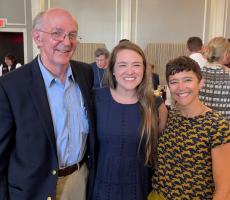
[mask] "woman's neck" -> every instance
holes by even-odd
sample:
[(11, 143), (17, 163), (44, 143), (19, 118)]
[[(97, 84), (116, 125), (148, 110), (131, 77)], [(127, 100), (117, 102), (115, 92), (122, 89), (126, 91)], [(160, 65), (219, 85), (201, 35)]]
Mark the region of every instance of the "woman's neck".
[(137, 103), (138, 100), (137, 93), (136, 91), (122, 91), (116, 88), (117, 89), (110, 89), (112, 97), (115, 98), (113, 99), (119, 103), (126, 104), (132, 104)]
[(210, 110), (212, 110), (207, 107), (206, 107), (200, 100), (195, 103), (192, 104), (194, 105), (184, 106), (178, 106), (178, 108), (181, 114), (185, 117), (192, 118), (203, 114)]

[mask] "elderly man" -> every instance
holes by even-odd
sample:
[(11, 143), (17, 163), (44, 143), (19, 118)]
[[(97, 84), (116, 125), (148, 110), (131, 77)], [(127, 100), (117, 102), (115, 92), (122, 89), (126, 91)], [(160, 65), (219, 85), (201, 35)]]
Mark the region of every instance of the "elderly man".
[(95, 52), (95, 62), (90, 64), (93, 70), (94, 76), (94, 88), (101, 88), (105, 86), (104, 81), (105, 69), (107, 68), (109, 55), (109, 51), (105, 48), (97, 48)]
[[(77, 46), (77, 38), (78, 26), (76, 21), (70, 13), (65, 10), (56, 8), (39, 13), (34, 20), (32, 35), (34, 41), (40, 50), (40, 54), (30, 63), (0, 78), (0, 119), (1, 123), (0, 130), (0, 200), (32, 200), (55, 199), (82, 200), (86, 198), (86, 184), (88, 177), (88, 168), (86, 163), (90, 165), (90, 170), (93, 171), (94, 155), (94, 135), (92, 106), (90, 94), (93, 81), (93, 74), (90, 65), (70, 60)], [(93, 179), (94, 174), (92, 171), (90, 179)]]

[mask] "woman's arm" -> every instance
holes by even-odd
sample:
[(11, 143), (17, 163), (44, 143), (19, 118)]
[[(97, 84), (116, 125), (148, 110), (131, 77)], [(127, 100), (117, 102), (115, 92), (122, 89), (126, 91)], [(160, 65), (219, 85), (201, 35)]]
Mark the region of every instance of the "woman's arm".
[(159, 130), (160, 132), (164, 130), (167, 120), (168, 116), (168, 110), (164, 103), (163, 103), (159, 106), (158, 110), (159, 114)]
[(223, 144), (212, 149), (211, 154), (213, 155), (212, 156), (213, 176), (215, 185), (215, 191), (214, 195), (213, 200), (230, 200), (230, 143), (226, 143), (228, 144)]

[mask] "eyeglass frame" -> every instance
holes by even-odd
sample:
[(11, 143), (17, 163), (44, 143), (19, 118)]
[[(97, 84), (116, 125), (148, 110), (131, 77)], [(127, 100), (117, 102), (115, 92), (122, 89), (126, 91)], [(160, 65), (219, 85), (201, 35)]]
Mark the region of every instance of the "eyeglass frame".
[[(36, 31), (44, 33), (51, 35), (51, 36), (53, 40), (61, 42), (62, 41), (66, 38), (67, 35), (70, 41), (73, 41), (82, 40), (82, 37), (78, 36), (79, 35), (75, 32), (69, 32), (69, 33), (62, 31), (56, 31), (50, 32), (39, 29), (36, 29)], [(57, 33), (61, 34), (59, 33), (63, 34), (62, 39), (59, 39), (55, 38), (55, 34), (57, 34)], [(73, 37), (73, 33), (74, 35), (74, 39), (72, 36), (71, 38), (71, 33)]]

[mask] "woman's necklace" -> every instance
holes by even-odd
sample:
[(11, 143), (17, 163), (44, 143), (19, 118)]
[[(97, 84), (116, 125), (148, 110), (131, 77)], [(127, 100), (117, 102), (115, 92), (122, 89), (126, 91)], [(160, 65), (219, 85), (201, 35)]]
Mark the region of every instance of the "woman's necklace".
[(105, 71), (103, 70), (102, 78), (100, 75), (100, 71), (97, 67), (97, 72), (99, 83), (100, 88), (102, 88), (103, 84), (104, 75)]
[(188, 118), (191, 118), (202, 115), (206, 112), (206, 106), (202, 104), (201, 111), (197, 113), (187, 114), (184, 113), (184, 114), (181, 112), (182, 115)]

